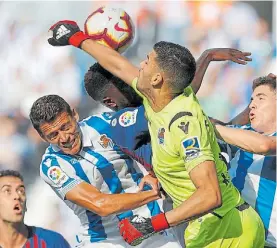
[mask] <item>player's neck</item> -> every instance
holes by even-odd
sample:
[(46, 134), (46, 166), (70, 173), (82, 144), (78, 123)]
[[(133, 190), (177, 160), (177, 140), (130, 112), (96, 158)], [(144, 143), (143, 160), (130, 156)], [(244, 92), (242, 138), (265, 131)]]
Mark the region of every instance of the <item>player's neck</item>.
[(153, 99), (154, 100), (150, 101), (151, 107), (154, 112), (159, 112), (165, 108), (176, 96), (177, 95), (170, 94), (167, 92), (163, 92), (159, 91), (161, 92), (153, 92), (152, 95), (151, 99)]
[(28, 229), (26, 225), (22, 222), (23, 223), (11, 223), (0, 220), (0, 247), (11, 248), (21, 248), (26, 242), (28, 238)]
[(274, 126), (273, 124), (273, 127), (270, 127), (261, 134), (265, 135), (270, 135), (276, 132), (276, 122)]

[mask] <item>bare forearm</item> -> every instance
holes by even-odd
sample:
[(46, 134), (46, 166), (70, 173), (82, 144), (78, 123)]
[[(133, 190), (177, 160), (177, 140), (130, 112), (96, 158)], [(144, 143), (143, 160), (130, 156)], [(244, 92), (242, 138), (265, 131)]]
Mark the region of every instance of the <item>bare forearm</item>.
[(267, 155), (276, 155), (276, 137), (269, 137), (252, 131), (232, 128), (219, 125), (215, 125), (216, 130), (220, 137), (218, 137), (227, 143), (241, 148), (242, 149), (252, 153)]
[(90, 39), (86, 39), (88, 40), (83, 41), (81, 45), (81, 49), (83, 50), (93, 57), (98, 61), (100, 65), (112, 74), (117, 77), (121, 79), (130, 85), (133, 79), (138, 76), (138, 69), (131, 64), (126, 58), (122, 56), (116, 51), (110, 48), (100, 44)]
[(78, 194), (78, 199), (73, 202), (84, 207), (102, 216), (107, 216), (111, 214), (124, 212), (141, 206), (146, 204), (151, 201), (159, 199), (159, 197), (155, 192), (151, 190), (152, 191), (147, 191), (136, 193), (112, 194), (105, 194), (101, 193), (96, 196), (90, 195), (89, 192), (82, 192), (82, 194)]
[(210, 191), (206, 189), (197, 189), (193, 195), (187, 200), (183, 202), (180, 206), (166, 213), (166, 218), (170, 226), (175, 226), (183, 222), (189, 221), (193, 219), (195, 219), (211, 211), (215, 208), (219, 206), (221, 203), (221, 199), (220, 194), (218, 197), (213, 190)]
[(196, 63), (196, 72), (193, 80), (191, 84), (192, 89), (195, 94), (198, 92), (201, 86), (203, 78), (207, 69), (209, 65), (212, 60), (212, 56), (210, 55), (208, 51), (206, 51), (202, 53), (202, 54), (199, 58)]
[(143, 191), (145, 192), (134, 193), (136, 194), (128, 193), (121, 194), (115, 195), (106, 195), (100, 199), (99, 203), (99, 207), (101, 208), (108, 214), (118, 213), (137, 208), (146, 204), (152, 201), (159, 199), (159, 195), (158, 197), (157, 194), (152, 191)]

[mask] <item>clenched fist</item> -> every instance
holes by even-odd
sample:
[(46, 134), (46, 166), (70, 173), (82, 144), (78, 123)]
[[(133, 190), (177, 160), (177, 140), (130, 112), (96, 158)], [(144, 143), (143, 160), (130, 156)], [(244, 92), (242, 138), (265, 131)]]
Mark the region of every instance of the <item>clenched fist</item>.
[(78, 25), (75, 21), (65, 20), (56, 23), (50, 27), (49, 32), (50, 38), (48, 38), (48, 43), (53, 46), (63, 46), (72, 45), (80, 48), (82, 42), (85, 40), (90, 38), (89, 36), (84, 34), (80, 29)]

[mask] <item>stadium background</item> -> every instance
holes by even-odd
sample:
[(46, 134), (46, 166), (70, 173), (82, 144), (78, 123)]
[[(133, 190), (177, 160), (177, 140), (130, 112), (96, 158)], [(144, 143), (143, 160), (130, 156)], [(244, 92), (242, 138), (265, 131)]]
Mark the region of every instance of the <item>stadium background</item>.
[(212, 62), (207, 72), (201, 89), (198, 95), (204, 109), (208, 115), (227, 121), (245, 108), (250, 99), (251, 93), (252, 79), (272, 72), (276, 74), (276, 3), (272, 1), (253, 2), (247, 1), (186, 2), (182, 1), (174, 2), (155, 1), (89, 2), (21, 2), (0, 2), (0, 79), (0, 169), (13, 169), (18, 170), (24, 175), (28, 196), (28, 211), (25, 219), (27, 224), (36, 225), (55, 230), (63, 234), (70, 242), (74, 242), (74, 235), (78, 230), (79, 221), (66, 206), (39, 177), (39, 166), (41, 157), (47, 145), (43, 142), (30, 125), (28, 118), (28, 112), (33, 101), (44, 94), (59, 94), (78, 110), (82, 119), (93, 113), (98, 113), (104, 109), (88, 98), (83, 88), (83, 76), (90, 65), (94, 63), (93, 59), (81, 51), (70, 47), (60, 48), (53, 48), (47, 44), (47, 29), (58, 20), (67, 19), (77, 20), (81, 28), (87, 16), (98, 7), (104, 5), (119, 6), (127, 11), (134, 21), (136, 28), (136, 37), (133, 45), (125, 54), (136, 66), (144, 59), (156, 41), (165, 40), (183, 44), (191, 50), (196, 59), (205, 49), (219, 47), (230, 47), (252, 52), (253, 61), (246, 66), (228, 63)]

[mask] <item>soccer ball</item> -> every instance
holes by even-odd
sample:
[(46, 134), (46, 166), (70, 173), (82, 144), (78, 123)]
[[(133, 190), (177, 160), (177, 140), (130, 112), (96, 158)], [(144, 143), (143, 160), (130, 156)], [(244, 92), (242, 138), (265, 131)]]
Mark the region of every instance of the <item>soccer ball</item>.
[(125, 51), (131, 44), (133, 40), (135, 32), (134, 31), (134, 26), (132, 21), (130, 17), (124, 10), (119, 8), (115, 8), (101, 7), (95, 11), (89, 16), (85, 22), (84, 27), (85, 34), (89, 35), (91, 38), (99, 43), (107, 46), (121, 53)]

